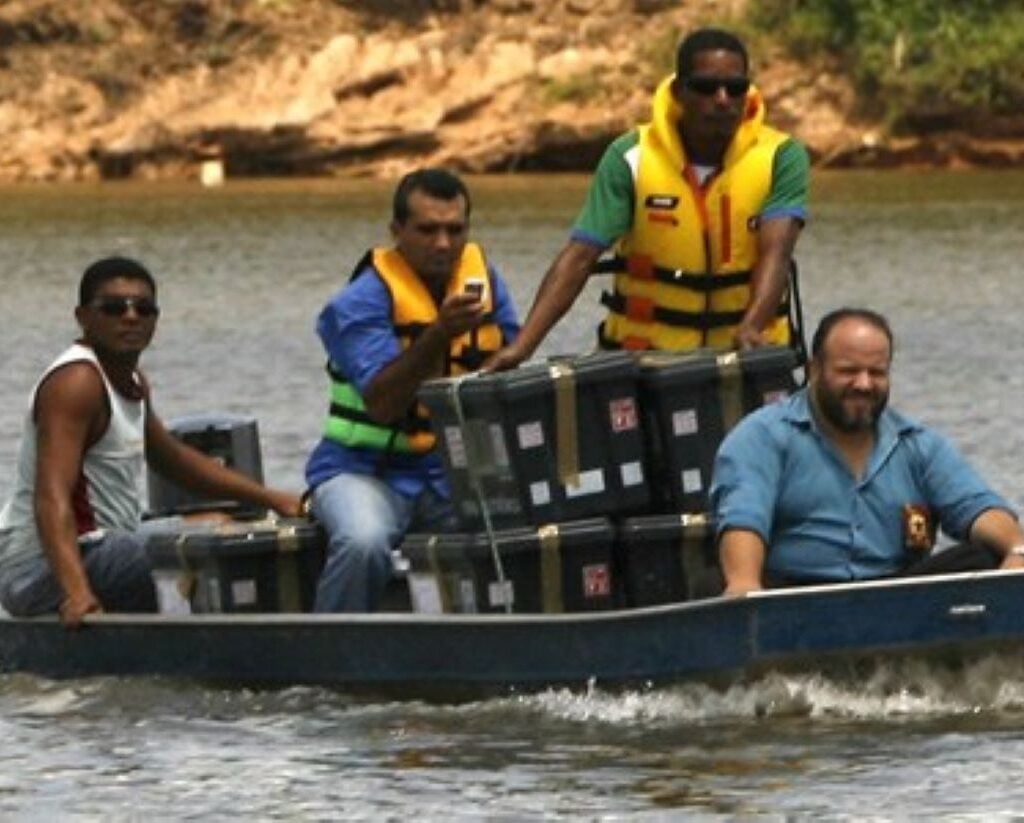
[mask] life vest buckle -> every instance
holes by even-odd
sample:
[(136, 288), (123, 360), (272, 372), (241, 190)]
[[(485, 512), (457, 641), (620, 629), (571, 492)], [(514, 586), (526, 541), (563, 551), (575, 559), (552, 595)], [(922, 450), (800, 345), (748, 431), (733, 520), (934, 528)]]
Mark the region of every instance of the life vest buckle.
[(625, 314), (629, 319), (639, 322), (650, 323), (655, 322), (656, 304), (652, 298), (631, 295), (626, 297)]
[(655, 267), (653, 261), (653, 257), (649, 255), (632, 255), (626, 260), (627, 270), (629, 275), (640, 279), (651, 280), (655, 279)]

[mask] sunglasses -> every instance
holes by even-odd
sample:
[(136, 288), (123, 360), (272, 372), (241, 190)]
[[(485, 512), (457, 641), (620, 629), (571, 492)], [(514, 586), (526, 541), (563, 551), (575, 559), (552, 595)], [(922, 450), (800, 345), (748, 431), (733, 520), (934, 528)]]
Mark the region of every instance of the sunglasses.
[(123, 317), (130, 309), (134, 309), (139, 317), (148, 318), (157, 316), (160, 310), (157, 304), (150, 298), (116, 297), (100, 298), (92, 304), (99, 312), (110, 317)]
[(750, 79), (746, 77), (715, 77), (698, 75), (689, 77), (684, 80), (684, 85), (686, 89), (702, 96), (711, 96), (717, 93), (720, 88), (725, 90), (727, 95), (731, 98), (738, 98), (744, 96), (749, 90), (751, 83)]

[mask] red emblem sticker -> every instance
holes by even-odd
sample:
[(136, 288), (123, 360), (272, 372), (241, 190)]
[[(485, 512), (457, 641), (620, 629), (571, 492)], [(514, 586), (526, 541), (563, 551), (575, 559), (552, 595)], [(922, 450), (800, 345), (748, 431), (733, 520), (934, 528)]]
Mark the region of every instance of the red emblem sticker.
[(673, 226), (679, 226), (679, 220), (671, 214), (653, 211), (649, 211), (647, 214), (647, 220), (650, 222), (661, 223)]
[(638, 415), (634, 398), (630, 397), (613, 399), (609, 405), (611, 429), (614, 433), (618, 433), (637, 428), (638, 424)]
[(606, 596), (610, 595), (611, 586), (610, 572), (607, 563), (586, 565), (582, 568), (583, 582), (583, 592), (585, 597), (589, 598)]

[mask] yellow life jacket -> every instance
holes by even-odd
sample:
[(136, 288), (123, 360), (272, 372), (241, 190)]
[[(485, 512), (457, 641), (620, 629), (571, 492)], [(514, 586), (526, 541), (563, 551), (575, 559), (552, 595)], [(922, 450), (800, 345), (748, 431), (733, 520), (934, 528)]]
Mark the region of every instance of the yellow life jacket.
[[(430, 451), (435, 443), (426, 407), (419, 403), (414, 404), (406, 418), (392, 426), (381, 425), (370, 418), (361, 395), (345, 375), (329, 362), (328, 370), (332, 378), (330, 408), (324, 431), (325, 438), (349, 447), (378, 449), (386, 452), (423, 453)], [(404, 350), (409, 348), (423, 331), (438, 319), (438, 308), (427, 287), (395, 248), (376, 248), (367, 253), (356, 268), (353, 277), (370, 265), (379, 275), (391, 294), (393, 326)], [(452, 339), (445, 363), (445, 376), (477, 370), (489, 355), (497, 351), (502, 345), (502, 333), (494, 318), (493, 289), (483, 252), (477, 244), (467, 243), (457, 267), (447, 286), (446, 294), (461, 293), (469, 279), (483, 280), (487, 285), (480, 297), (486, 308), (481, 326)]]
[[(653, 122), (639, 126), (638, 161), (635, 172), (635, 207), (632, 228), (620, 243), (616, 254), (614, 293), (602, 295), (602, 301), (610, 310), (600, 333), (605, 345), (635, 349), (689, 350), (697, 347), (732, 348), (732, 336), (748, 305), (750, 273), (758, 257), (756, 220), (770, 192), (775, 152), (790, 137), (763, 124), (765, 108), (759, 91), (752, 86), (747, 95), (744, 117), (726, 152), (722, 168), (702, 187), (686, 157), (677, 127), (681, 110), (671, 93), (671, 78), (666, 78), (655, 93)], [(782, 346), (790, 342), (787, 297), (774, 320), (764, 330), (766, 342)]]

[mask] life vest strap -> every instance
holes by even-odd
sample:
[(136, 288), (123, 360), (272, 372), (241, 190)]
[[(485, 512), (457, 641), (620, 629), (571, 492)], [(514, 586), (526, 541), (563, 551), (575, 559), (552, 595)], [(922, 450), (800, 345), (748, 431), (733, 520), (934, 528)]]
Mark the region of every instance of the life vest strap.
[[(602, 292), (601, 303), (613, 312), (627, 317), (638, 322), (657, 322), (673, 326), (689, 328), (706, 332), (714, 328), (738, 324), (743, 315), (743, 311), (723, 312), (693, 312), (657, 307), (652, 304), (648, 307), (643, 305), (638, 298), (629, 298), (617, 293)], [(637, 311), (641, 306), (643, 311)]]
[(649, 256), (636, 255), (628, 258), (620, 256), (607, 257), (596, 262), (590, 272), (598, 274), (608, 273), (623, 274), (645, 280), (654, 280), (658, 282), (707, 293), (737, 286), (749, 285), (751, 274), (749, 270), (718, 274), (688, 272), (682, 269), (672, 269), (655, 265)]
[(374, 420), (364, 411), (354, 409), (332, 402), (329, 406), (329, 416), (344, 419), (354, 423), (377, 427), (383, 429), (393, 429), (409, 435), (432, 431), (429, 421), (416, 415), (408, 415), (396, 423), (390, 426), (382, 424)]
[[(343, 402), (347, 393), (351, 393), (354, 397), (358, 396), (348, 379), (329, 359), (324, 366), (335, 385), (331, 393), (342, 391), (329, 403), (328, 416), (357, 424), (385, 430), (389, 429), (409, 435), (432, 432), (429, 419), (418, 413), (418, 405), (414, 403), (407, 414), (393, 425), (384, 425), (371, 418), (365, 408), (358, 408), (349, 402)], [(363, 405), (360, 399), (357, 404)]]
[[(650, 299), (633, 296), (626, 297), (618, 293), (611, 293), (604, 291), (599, 301), (613, 312), (638, 322), (657, 322), (672, 326), (688, 328), (706, 332), (719, 328), (738, 325), (744, 316), (744, 310), (724, 311), (706, 311), (694, 312), (657, 306)], [(789, 308), (788, 300), (783, 300), (776, 312), (777, 317), (787, 317)]]
[(652, 351), (654, 347), (651, 341), (645, 337), (633, 335), (628, 335), (620, 341), (612, 339), (605, 334), (605, 325), (603, 321), (597, 328), (598, 347), (602, 350), (622, 350), (634, 352)]

